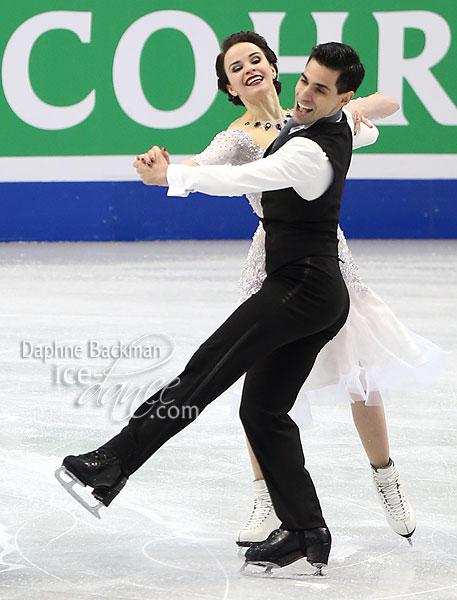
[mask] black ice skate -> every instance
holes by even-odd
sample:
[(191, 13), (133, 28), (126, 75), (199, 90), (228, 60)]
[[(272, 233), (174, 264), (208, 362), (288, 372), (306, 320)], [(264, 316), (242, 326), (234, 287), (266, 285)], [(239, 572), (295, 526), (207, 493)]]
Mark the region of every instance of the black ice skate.
[[(128, 479), (123, 473), (118, 459), (108, 450), (102, 448), (88, 453), (76, 456), (70, 455), (65, 458), (61, 467), (55, 472), (57, 480), (79, 503), (95, 517), (100, 519), (99, 512), (102, 506), (108, 506), (117, 495), (121, 491)], [(73, 488), (77, 483), (84, 487), (88, 486), (94, 488), (92, 494), (99, 502), (94, 505), (90, 504)]]
[(246, 552), (242, 572), (250, 565), (265, 567), (264, 573), (269, 574), (274, 567), (284, 567), (304, 557), (317, 570), (312, 574), (322, 576), (322, 568), (327, 564), (331, 546), (331, 535), (327, 528), (322, 527), (305, 530), (290, 530), (278, 529), (272, 532), (264, 542), (252, 545)]

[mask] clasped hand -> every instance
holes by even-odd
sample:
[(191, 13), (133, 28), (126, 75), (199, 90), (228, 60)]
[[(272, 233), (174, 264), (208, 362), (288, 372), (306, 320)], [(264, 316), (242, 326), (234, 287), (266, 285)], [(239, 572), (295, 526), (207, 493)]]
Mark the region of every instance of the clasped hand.
[(138, 155), (136, 160), (133, 165), (145, 185), (153, 185), (164, 186), (168, 185), (166, 174), (168, 166), (170, 163), (169, 155), (165, 148), (160, 148), (157, 146), (153, 146), (148, 152)]

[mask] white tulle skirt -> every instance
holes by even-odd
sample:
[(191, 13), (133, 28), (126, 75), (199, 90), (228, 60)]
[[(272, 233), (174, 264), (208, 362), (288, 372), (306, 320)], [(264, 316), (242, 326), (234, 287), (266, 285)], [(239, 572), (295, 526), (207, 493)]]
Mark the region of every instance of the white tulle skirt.
[[(383, 300), (362, 281), (358, 267), (353, 258), (343, 232), (338, 228), (338, 253), (342, 275), (348, 290), (350, 301), (350, 309), (347, 321), (336, 337), (321, 350), (290, 414), (301, 427), (311, 424), (309, 400), (321, 402), (334, 400), (348, 402), (363, 401), (367, 405), (379, 405), (389, 398), (389, 393), (406, 388), (429, 385), (436, 379), (447, 363), (448, 354), (428, 340), (408, 330), (399, 320)], [(239, 282), (240, 300), (244, 301), (259, 290), (265, 278), (265, 232), (260, 224), (255, 233)], [(238, 406), (234, 404), (231, 410), (232, 414), (236, 414)]]
[(390, 392), (407, 388), (417, 385), (424, 386), (431, 384), (446, 365), (448, 354), (433, 343), (407, 329), (398, 319), (386, 304), (370, 289), (366, 288), (361, 291), (349, 288), (350, 309), (347, 321), (336, 337), (322, 349), (308, 378), (304, 385), (290, 414), (301, 426), (305, 426), (311, 422), (309, 399), (314, 400), (335, 399), (347, 402), (364, 401), (366, 405), (378, 405), (388, 398)]
[[(449, 354), (425, 338), (410, 331), (403, 325), (383, 300), (365, 285), (361, 290), (349, 287), (350, 307), (347, 321), (340, 331), (320, 352), (290, 414), (301, 427), (309, 426), (312, 422), (310, 402), (349, 402), (362, 401), (368, 406), (381, 404), (390, 397), (390, 393), (415, 386), (427, 386), (434, 382), (446, 365)], [(231, 407), (232, 417), (238, 413), (239, 399)]]

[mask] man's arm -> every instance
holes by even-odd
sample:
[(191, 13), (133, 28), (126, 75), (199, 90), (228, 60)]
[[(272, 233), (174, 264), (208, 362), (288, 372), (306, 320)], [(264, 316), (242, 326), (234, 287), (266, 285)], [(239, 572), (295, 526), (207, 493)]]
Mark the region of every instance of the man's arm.
[[(318, 144), (308, 138), (296, 137), (290, 140), (272, 155), (257, 161), (240, 166), (221, 165), (192, 167), (183, 165), (169, 165), (156, 145), (148, 154), (153, 157), (153, 168), (149, 167), (140, 161), (136, 161), (134, 165), (146, 185), (169, 185), (168, 195), (186, 196), (191, 192), (197, 191), (216, 196), (240, 196), (246, 194), (292, 187), (304, 199), (313, 200), (319, 197), (328, 189), (333, 179), (333, 169), (327, 156)], [(377, 129), (362, 125), (353, 142), (356, 148), (374, 143), (378, 134)]]
[[(231, 196), (293, 187), (298, 194), (307, 200), (313, 200), (321, 196), (328, 188), (333, 180), (333, 169), (327, 156), (318, 144), (306, 138), (294, 137), (273, 154), (268, 157), (240, 167), (219, 166), (215, 167), (203, 166), (191, 171), (196, 171), (194, 175), (187, 170), (183, 172), (178, 165), (172, 165), (167, 174), (167, 180), (170, 187), (168, 195), (186, 195), (191, 191), (198, 191), (213, 195)], [(362, 123), (356, 135), (352, 135), (353, 149), (370, 145), (376, 142), (380, 131), (375, 127), (369, 127)], [(351, 115), (347, 113), (348, 124), (353, 132), (354, 126)]]
[(329, 186), (333, 178), (333, 170), (328, 158), (319, 145), (309, 139), (297, 137), (289, 141), (276, 152), (268, 157), (242, 166), (233, 166), (225, 165), (192, 167), (183, 165), (168, 165), (159, 148), (153, 147), (153, 168), (136, 161), (134, 165), (146, 185), (169, 185), (169, 195), (186, 196), (194, 190), (212, 195), (235, 196), (245, 194), (292, 187), (305, 199), (312, 200), (322, 195)]

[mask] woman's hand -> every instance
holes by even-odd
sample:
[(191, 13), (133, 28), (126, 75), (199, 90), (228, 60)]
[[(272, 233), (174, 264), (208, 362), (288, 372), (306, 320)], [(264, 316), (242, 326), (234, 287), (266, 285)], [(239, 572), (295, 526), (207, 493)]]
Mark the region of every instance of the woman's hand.
[(145, 185), (155, 185), (164, 186), (168, 185), (166, 174), (170, 162), (169, 155), (165, 148), (160, 148), (157, 146), (153, 146), (148, 152), (137, 156), (137, 160), (133, 164), (133, 165)]
[[(137, 155), (137, 161), (141, 161), (144, 164), (150, 167), (152, 167), (154, 160), (154, 154), (151, 149), (146, 153), (141, 154)], [(169, 165), (170, 163), (170, 156), (168, 152), (165, 147), (162, 147), (161, 150), (163, 156), (167, 162)]]
[(368, 120), (357, 106), (356, 102), (346, 105), (346, 109), (350, 112), (353, 120), (354, 126), (354, 135), (356, 135), (360, 127), (360, 123), (364, 123), (366, 125), (371, 128), (373, 127), (372, 123)]

